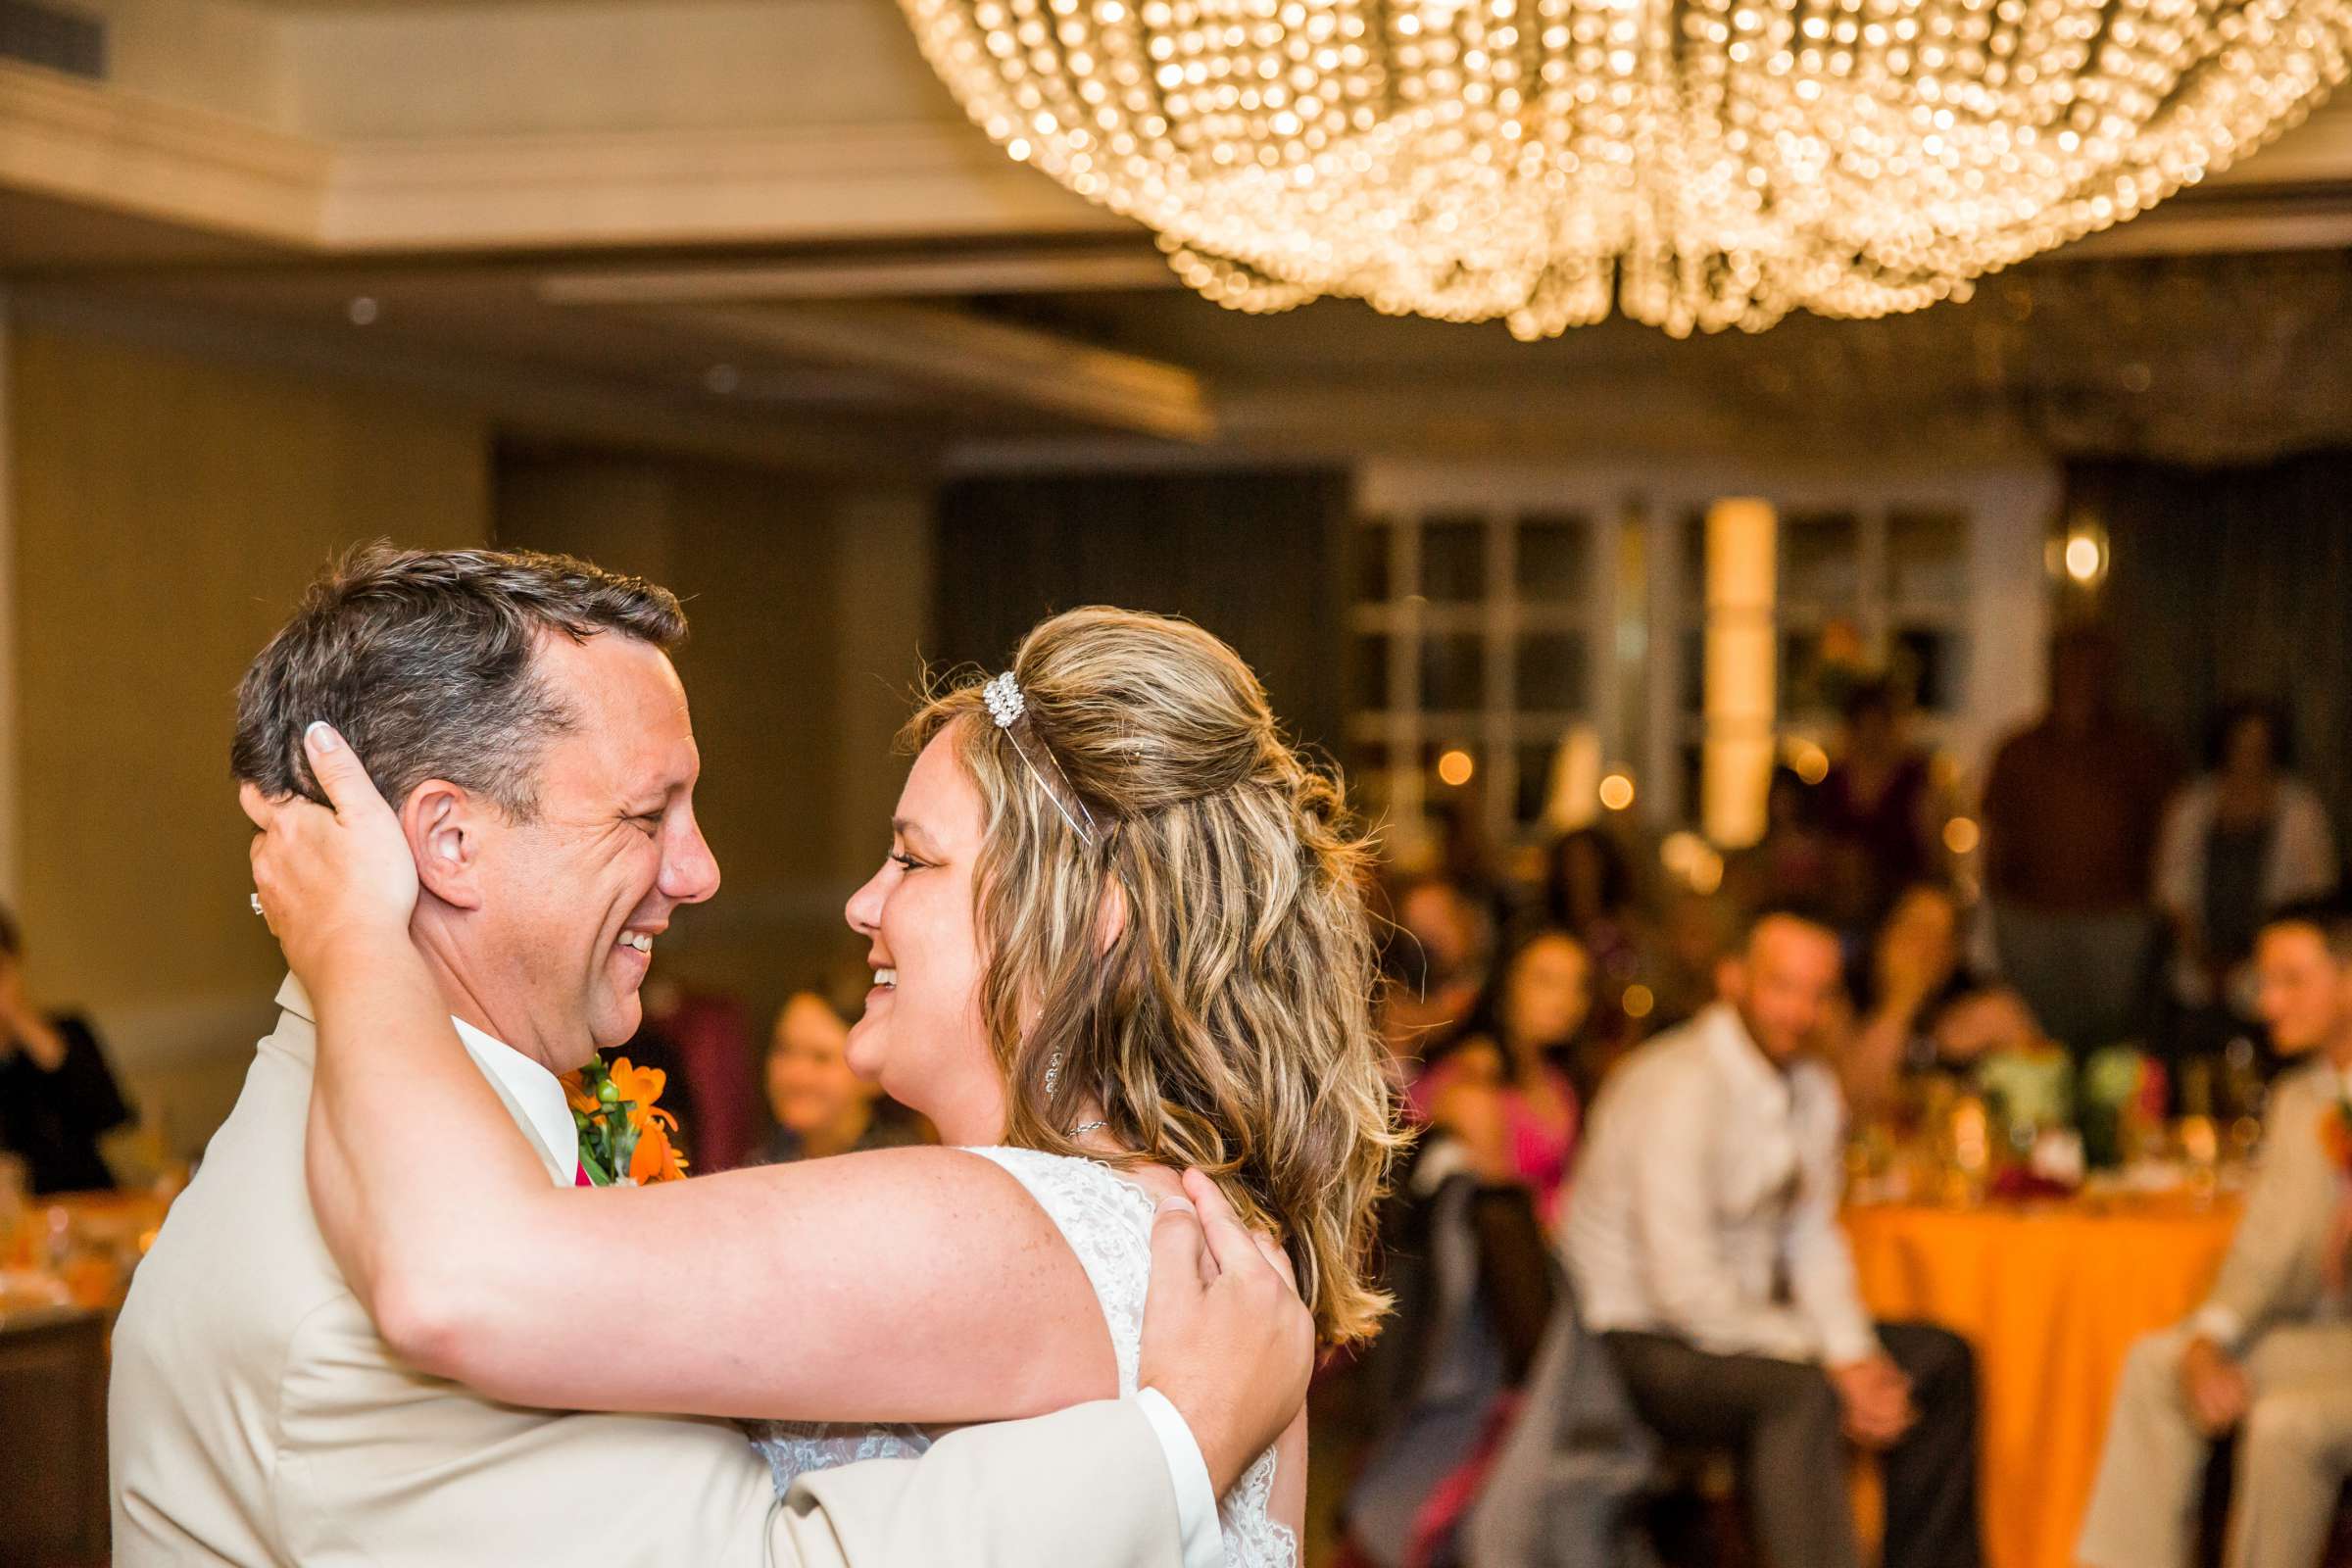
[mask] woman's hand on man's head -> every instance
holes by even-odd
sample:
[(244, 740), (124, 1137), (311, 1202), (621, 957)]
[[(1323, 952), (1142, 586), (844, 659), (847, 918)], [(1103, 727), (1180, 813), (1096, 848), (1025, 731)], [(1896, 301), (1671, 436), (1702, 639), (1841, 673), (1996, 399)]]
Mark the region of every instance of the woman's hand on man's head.
[(405, 940), (417, 898), (419, 879), (400, 819), (382, 798), (360, 760), (331, 726), (317, 722), (306, 732), (304, 745), (311, 768), (331, 805), (324, 808), (296, 795), (272, 800), (249, 782), (240, 789), (240, 804), (258, 829), (250, 853), (255, 887), (265, 915), (296, 974), (310, 980), (328, 972), (338, 960), (363, 959), (384, 940)]

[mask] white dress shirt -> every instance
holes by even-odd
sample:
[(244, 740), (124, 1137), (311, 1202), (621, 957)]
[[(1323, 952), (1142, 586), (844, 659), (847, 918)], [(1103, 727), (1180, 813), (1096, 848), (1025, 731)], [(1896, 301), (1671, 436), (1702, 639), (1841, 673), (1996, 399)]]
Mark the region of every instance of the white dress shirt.
[[(576, 1129), (562, 1083), (545, 1066), (454, 1015), (458, 1035), (475, 1065), (517, 1105), (553, 1170), (567, 1172), (557, 1185), (570, 1185), (578, 1160)], [(1176, 1496), (1184, 1568), (1223, 1568), (1224, 1550), (1215, 1494), (1200, 1450), (1183, 1416), (1157, 1389), (1144, 1388), (1135, 1396), (1164, 1453)]]
[(1735, 1008), (1720, 1003), (1629, 1055), (1596, 1098), (1565, 1232), (1565, 1252), (1589, 1328), (1669, 1334), (1707, 1353), (1844, 1364), (1872, 1355), (1879, 1348), (1836, 1216), (1842, 1184), (1842, 1101), (1831, 1070), (1810, 1059), (1778, 1068), (1758, 1050)]
[(579, 1164), (577, 1131), (567, 1099), (558, 1077), (537, 1061), (453, 1014), (452, 1021), (465, 1048), (479, 1071), (503, 1090), (522, 1113), (527, 1128), (552, 1169), (564, 1173), (558, 1185), (573, 1185)]

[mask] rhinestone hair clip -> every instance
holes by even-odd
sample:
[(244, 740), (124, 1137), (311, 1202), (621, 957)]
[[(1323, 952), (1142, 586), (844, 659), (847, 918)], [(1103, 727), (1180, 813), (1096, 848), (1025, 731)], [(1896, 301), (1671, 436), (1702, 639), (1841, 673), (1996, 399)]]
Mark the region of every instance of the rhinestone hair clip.
[(1101, 834), (1094, 817), (1036, 730), (1035, 721), (1027, 714), (1025, 700), (1011, 672), (1007, 670), (989, 681), (982, 689), (983, 699), (997, 726), (1005, 732), (1025, 763), (1066, 822), (1091, 850)]

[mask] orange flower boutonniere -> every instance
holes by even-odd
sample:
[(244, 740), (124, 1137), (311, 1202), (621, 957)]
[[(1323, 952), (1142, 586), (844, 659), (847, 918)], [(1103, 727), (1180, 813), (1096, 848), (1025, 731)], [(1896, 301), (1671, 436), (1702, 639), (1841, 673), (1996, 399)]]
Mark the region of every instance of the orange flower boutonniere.
[(2352, 1180), (2352, 1099), (2339, 1098), (2323, 1116), (2320, 1129), (2323, 1147), (2330, 1165), (2342, 1176)]
[(592, 1057), (587, 1065), (562, 1079), (577, 1129), (579, 1158), (595, 1186), (639, 1185), (683, 1179), (689, 1161), (672, 1141), (678, 1126), (675, 1116), (658, 1105), (667, 1076), (661, 1069), (636, 1067), (624, 1056), (607, 1067), (600, 1057)]

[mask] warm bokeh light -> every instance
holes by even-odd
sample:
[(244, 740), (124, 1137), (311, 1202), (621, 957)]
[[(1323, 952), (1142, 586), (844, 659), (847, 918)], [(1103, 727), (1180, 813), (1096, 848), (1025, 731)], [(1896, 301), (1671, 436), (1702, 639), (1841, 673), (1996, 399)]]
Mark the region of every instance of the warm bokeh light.
[(1680, 830), (1667, 835), (1660, 843), (1660, 862), (1666, 869), (1687, 880), (1692, 868), (1709, 851), (1704, 841), (1696, 834), (1688, 830)]
[(1603, 807), (1611, 810), (1625, 810), (1635, 800), (1635, 784), (1630, 775), (1620, 771), (1610, 773), (1601, 780), (1598, 786), (1598, 797)]
[(1807, 785), (1818, 785), (1825, 779), (1830, 766), (1830, 760), (1826, 751), (1819, 744), (1799, 737), (1789, 742), (1784, 750), (1788, 764)]
[(2065, 546), (2064, 561), (2067, 572), (2077, 583), (2089, 584), (2100, 575), (2104, 563), (2104, 550), (2097, 539), (2085, 533), (2079, 533), (2069, 538)]
[(1441, 781), (1447, 786), (1457, 788), (1467, 784), (1475, 774), (1476, 766), (1474, 759), (1467, 751), (1455, 747), (1443, 753), (1437, 761), (1437, 772)]
[(1746, 847), (1762, 837), (1767, 827), (1768, 781), (1778, 751), (1778, 641), (1775, 627), (1779, 573), (1779, 520), (1772, 502), (1761, 498), (1733, 496), (1715, 499), (1704, 514), (1704, 620), (1701, 649), (1699, 793), (1699, 825), (1711, 844)]
[(1711, 4), (1651, 9), (1593, 1), (1264, 0), (1227, 7), (1167, 0), (901, 0), (926, 57), (973, 121), (1006, 152), (1087, 200), (1149, 225), (1182, 280), (1227, 309), (1273, 313), (1330, 294), (1359, 297), (1384, 314), (1503, 322), (1522, 340), (1553, 336), (1619, 312), (1673, 333), (1769, 327), (1792, 310), (1862, 318), (1969, 297), (1976, 277), (2129, 219), (2219, 171), (2299, 120), (2341, 76), (2352, 17), (2336, 0), (2280, 0), (2256, 12), (2220, 0), (2116, 11), (2102, 0), (1977, 0), (1951, 7)]
[(1972, 1098), (1961, 1102), (1950, 1113), (1949, 1135), (1953, 1152), (1953, 1161), (1964, 1173), (1982, 1173), (1988, 1164), (1990, 1152), (1990, 1122), (1985, 1106), (1982, 1101)]
[(2182, 1152), (2193, 1165), (2210, 1166), (2221, 1157), (2219, 1130), (2213, 1118), (2205, 1114), (2182, 1116), (2178, 1129), (2179, 1139)]
[(1667, 835), (1660, 845), (1660, 859), (1665, 869), (1685, 886), (1701, 895), (1711, 895), (1721, 887), (1724, 871), (1723, 857), (1696, 832), (1682, 830)]
[(1942, 836), (1945, 848), (1954, 856), (1967, 856), (1977, 849), (1981, 840), (1981, 831), (1977, 822), (1969, 817), (1957, 816), (1946, 822)]
[(1646, 986), (1637, 983), (1626, 988), (1621, 1001), (1622, 1010), (1628, 1018), (1638, 1020), (1645, 1017), (1654, 1009), (1655, 1000), (1653, 993)]

